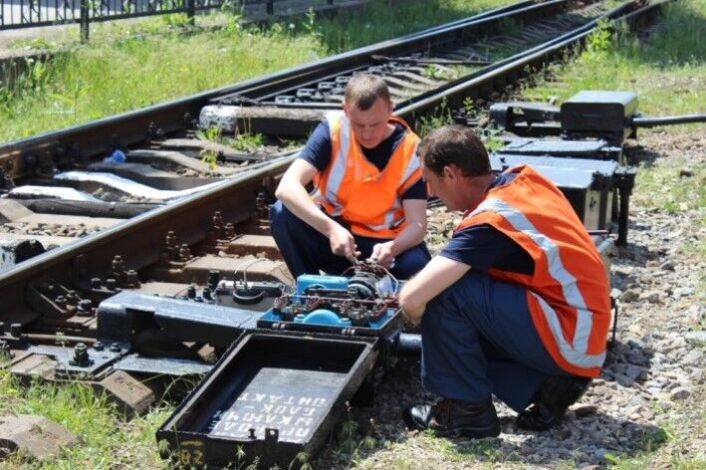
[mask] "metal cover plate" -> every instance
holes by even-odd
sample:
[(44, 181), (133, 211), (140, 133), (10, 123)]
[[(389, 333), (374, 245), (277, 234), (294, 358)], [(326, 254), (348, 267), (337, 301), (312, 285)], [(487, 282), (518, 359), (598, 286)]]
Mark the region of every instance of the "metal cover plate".
[(502, 154), (491, 154), (491, 168), (495, 171), (501, 171), (505, 168), (528, 164), (559, 187), (568, 188), (590, 188), (594, 182), (596, 174), (610, 178), (618, 168), (618, 164), (613, 161), (602, 161), (586, 159), (568, 159), (554, 157)]
[(559, 155), (572, 155), (577, 156), (589, 154), (597, 154), (604, 150), (608, 145), (607, 141), (603, 140), (583, 140), (579, 141), (565, 140), (523, 139), (520, 139), (509, 142), (501, 151), (502, 153)]
[(198, 453), (198, 460), (214, 468), (238, 462), (238, 446), (244, 451), (249, 462), (256, 457), (263, 469), (273, 465), (286, 468), (300, 452), (314, 453), (323, 444), (345, 407), (345, 402), (351, 399), (377, 358), (377, 340), (358, 338), (347, 340), (340, 337), (303, 335), (292, 332), (286, 335), (255, 332), (246, 335), (234, 343), (213, 369), (157, 432), (157, 440), (166, 440), (172, 457), (182, 458), (184, 452)]
[(212, 435), (237, 440), (249, 440), (251, 435), (262, 439), (266, 428), (273, 428), (278, 430), (279, 439), (295, 443), (303, 444), (310, 440), (315, 429), (314, 424), (322, 421), (336, 398), (339, 392), (345, 385), (347, 373), (310, 370), (298, 370), (267, 367), (260, 369), (241, 394), (230, 404), (216, 412), (202, 432)]

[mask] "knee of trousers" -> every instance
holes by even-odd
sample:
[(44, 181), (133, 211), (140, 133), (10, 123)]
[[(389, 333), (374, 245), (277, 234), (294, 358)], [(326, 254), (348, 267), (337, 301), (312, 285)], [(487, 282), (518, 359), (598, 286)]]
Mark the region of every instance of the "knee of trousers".
[(427, 303), (421, 325), (422, 333), (430, 336), (434, 336), (447, 333), (449, 329), (449, 324), (448, 320), (449, 316), (454, 315), (454, 307), (443, 292), (440, 295), (434, 298)]
[(414, 247), (413, 247), (397, 256), (395, 260), (395, 264), (393, 269), (397, 277), (404, 279), (410, 278), (417, 273), (429, 262), (431, 258), (425, 244), (423, 243)]
[(286, 218), (284, 205), (279, 200), (270, 206), (269, 211), (269, 218), (272, 229), (275, 231), (275, 227), (279, 228), (286, 225), (284, 219)]

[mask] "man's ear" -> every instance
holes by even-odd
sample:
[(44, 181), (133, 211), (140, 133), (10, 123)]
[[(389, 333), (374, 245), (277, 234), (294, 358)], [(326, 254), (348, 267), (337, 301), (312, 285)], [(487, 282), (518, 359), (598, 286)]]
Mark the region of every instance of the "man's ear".
[(344, 100), (342, 104), (342, 108), (345, 116), (348, 117), (349, 117), (349, 109), (347, 104), (345, 100)]
[(454, 179), (458, 177), (458, 167), (454, 164), (448, 164), (450, 165), (445, 165), (442, 169), (442, 176)]

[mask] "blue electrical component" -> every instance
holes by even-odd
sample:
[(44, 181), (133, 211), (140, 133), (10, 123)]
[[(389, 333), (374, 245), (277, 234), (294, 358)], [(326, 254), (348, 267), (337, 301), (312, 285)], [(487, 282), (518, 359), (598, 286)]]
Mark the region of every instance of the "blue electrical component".
[(314, 288), (345, 291), (347, 290), (350, 278), (342, 276), (320, 275), (304, 274), (299, 276), (298, 276), (296, 284), (296, 293), (298, 296), (305, 295), (308, 290)]
[(292, 320), (296, 323), (318, 325), (327, 325), (343, 327), (351, 326), (351, 319), (341, 317), (330, 310), (322, 309), (318, 309), (306, 314), (299, 314)]
[(276, 300), (273, 307), (258, 320), (258, 326), (267, 328), (338, 332), (345, 330), (356, 334), (371, 335), (383, 334), (393, 323), (393, 319), (399, 319), (395, 296), (399, 284), (387, 276), (368, 271), (356, 270), (352, 277), (340, 276), (304, 274), (298, 277), (294, 289), (288, 294), (284, 294)]

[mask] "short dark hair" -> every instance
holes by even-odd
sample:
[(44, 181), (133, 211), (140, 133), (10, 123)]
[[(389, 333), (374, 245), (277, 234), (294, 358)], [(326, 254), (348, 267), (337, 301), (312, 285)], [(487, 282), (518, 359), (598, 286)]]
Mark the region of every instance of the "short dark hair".
[(460, 168), (464, 176), (479, 176), (491, 174), (491, 167), (487, 151), (478, 137), (470, 128), (458, 125), (442, 127), (433, 131), (422, 140), (418, 149), (418, 154), (424, 165), (435, 174), (442, 175), (443, 167), (453, 164)]
[(369, 110), (380, 97), (387, 102), (391, 101), (389, 90), (384, 80), (377, 76), (369, 74), (355, 74), (349, 81), (346, 87), (345, 94), (345, 102), (363, 111)]

